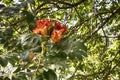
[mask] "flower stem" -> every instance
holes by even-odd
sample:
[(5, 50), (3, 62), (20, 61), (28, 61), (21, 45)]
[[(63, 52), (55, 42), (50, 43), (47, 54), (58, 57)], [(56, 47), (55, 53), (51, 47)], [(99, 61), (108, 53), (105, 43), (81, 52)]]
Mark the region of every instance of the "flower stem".
[(43, 69), (42, 69), (44, 65), (45, 64), (42, 64), (44, 60), (44, 56), (46, 52), (46, 41), (42, 42), (41, 46), (42, 50), (40, 54), (38, 56), (38, 66), (36, 70), (36, 77), (38, 72), (39, 74), (42, 73)]

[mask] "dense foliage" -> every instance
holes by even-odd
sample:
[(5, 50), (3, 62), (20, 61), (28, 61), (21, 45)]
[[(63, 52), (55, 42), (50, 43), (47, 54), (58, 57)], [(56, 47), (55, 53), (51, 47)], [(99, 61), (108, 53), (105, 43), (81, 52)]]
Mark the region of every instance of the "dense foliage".
[[(0, 0), (0, 80), (119, 80), (120, 78), (120, 0)], [(58, 25), (63, 26), (68, 28), (63, 30), (59, 35), (60, 28), (54, 29), (50, 32), (49, 36), (42, 36), (47, 34), (48, 31), (45, 27), (40, 28), (35, 22), (39, 20), (52, 20), (61, 23)], [(38, 28), (43, 30), (44, 28), (47, 32), (39, 32)], [(51, 34), (53, 36), (50, 38)], [(38, 30), (38, 32), (34, 31)], [(56, 37), (57, 34), (57, 39)]]

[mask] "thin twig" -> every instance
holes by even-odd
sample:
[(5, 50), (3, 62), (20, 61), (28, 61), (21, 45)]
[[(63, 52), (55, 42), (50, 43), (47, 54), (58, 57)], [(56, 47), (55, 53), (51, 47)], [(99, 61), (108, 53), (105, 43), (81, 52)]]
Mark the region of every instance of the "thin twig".
[(95, 30), (91, 35), (86, 38), (83, 42), (86, 42), (88, 40), (94, 35), (102, 28), (103, 28), (106, 23), (114, 16), (116, 15), (114, 14), (117, 14), (119, 12), (120, 8), (120, 7), (112, 13), (109, 17), (107, 17), (103, 23), (104, 24), (102, 24), (98, 27), (99, 28)]
[(74, 7), (78, 7), (77, 6), (87, 0), (81, 0), (77, 2), (72, 4), (68, 2), (63, 1), (65, 2), (62, 1), (58, 1), (58, 3), (65, 4), (65, 5), (69, 5), (70, 8)]

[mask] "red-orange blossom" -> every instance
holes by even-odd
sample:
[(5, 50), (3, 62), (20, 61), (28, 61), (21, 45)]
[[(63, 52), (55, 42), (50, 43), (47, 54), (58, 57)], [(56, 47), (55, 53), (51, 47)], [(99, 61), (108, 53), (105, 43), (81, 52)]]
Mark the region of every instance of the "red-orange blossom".
[(47, 20), (37, 20), (36, 23), (37, 27), (33, 29), (33, 33), (38, 34), (42, 34), (40, 35), (44, 36), (48, 35), (49, 30), (52, 28), (53, 28), (52, 32), (49, 34), (51, 34), (50, 37), (51, 35), (51, 40), (54, 42), (60, 42), (62, 38), (62, 34), (65, 33), (66, 29), (67, 31), (67, 27), (66, 26), (62, 26), (60, 22), (54, 22), (56, 21), (45, 19)]

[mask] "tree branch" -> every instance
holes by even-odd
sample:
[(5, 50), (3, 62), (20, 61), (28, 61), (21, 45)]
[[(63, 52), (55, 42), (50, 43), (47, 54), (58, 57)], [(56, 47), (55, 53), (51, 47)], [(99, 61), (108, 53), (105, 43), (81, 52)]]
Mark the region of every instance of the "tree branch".
[(65, 2), (62, 1), (58, 1), (58, 3), (65, 4), (65, 5), (69, 5), (70, 8), (74, 7), (78, 7), (77, 6), (87, 0), (81, 0), (77, 2), (72, 4), (68, 2), (63, 1)]
[(120, 61), (120, 59), (114, 67), (112, 67), (112, 61), (116, 59), (117, 55), (119, 55), (120, 50), (118, 50), (118, 51), (112, 60), (110, 61), (111, 65), (111, 66), (108, 72), (104, 75), (103, 80), (107, 79), (108, 77), (115, 68), (119, 65)]
[(35, 10), (36, 12), (38, 10), (46, 4), (47, 3), (42, 3), (42, 4), (38, 6)]
[[(53, 4), (59, 9), (65, 9), (72, 8), (76, 7), (81, 4), (85, 1), (87, 0), (81, 0), (75, 3), (72, 3), (63, 1), (51, 2), (51, 4)], [(60, 7), (58, 4), (58, 3), (61, 4), (67, 5), (67, 7)]]
[(85, 42), (88, 40), (94, 35), (102, 28), (103, 28), (106, 23), (114, 16), (116, 16), (114, 15), (120, 11), (120, 7), (112, 13), (109, 17), (107, 17), (103, 23), (103, 24), (100, 25), (97, 30), (94, 31), (91, 35), (87, 37), (84, 41)]

